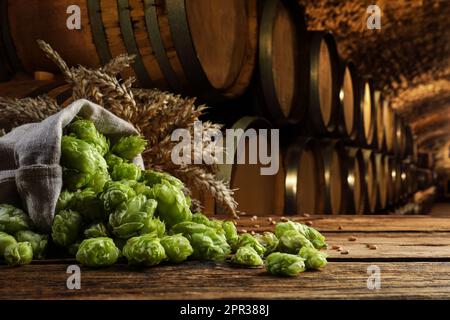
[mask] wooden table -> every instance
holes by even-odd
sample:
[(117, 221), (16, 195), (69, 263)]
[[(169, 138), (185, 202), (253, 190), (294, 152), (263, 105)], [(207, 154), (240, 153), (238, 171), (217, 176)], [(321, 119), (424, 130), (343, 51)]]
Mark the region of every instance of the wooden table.
[[(81, 290), (67, 290), (67, 267), (75, 261), (49, 260), (18, 268), (0, 266), (0, 298), (75, 299), (248, 299), (256, 298), (271, 299), (359, 299), (450, 298), (450, 218), (414, 216), (341, 216), (335, 217), (315, 216), (296, 220), (309, 221), (326, 235), (330, 247), (328, 251), (330, 263), (320, 271), (303, 273), (294, 278), (282, 278), (271, 276), (262, 269), (235, 268), (226, 263), (220, 264), (209, 262), (187, 262), (180, 265), (166, 265), (143, 269), (131, 269), (125, 265), (96, 270), (81, 268)], [(265, 216), (253, 221), (245, 217), (239, 221), (239, 229), (262, 231), (274, 229)], [(380, 289), (368, 289), (368, 267), (380, 269)], [(348, 250), (347, 255), (332, 249), (333, 244)], [(368, 249), (367, 244), (376, 244), (377, 250)], [(349, 237), (355, 237), (356, 241), (349, 241)]]

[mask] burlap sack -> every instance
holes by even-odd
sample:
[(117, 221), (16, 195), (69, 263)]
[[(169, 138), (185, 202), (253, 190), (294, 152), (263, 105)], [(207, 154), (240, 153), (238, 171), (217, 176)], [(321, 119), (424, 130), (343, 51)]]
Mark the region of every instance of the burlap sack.
[[(43, 232), (50, 232), (57, 201), (62, 188), (62, 169), (59, 164), (61, 154), (60, 147), (63, 130), (77, 115), (93, 121), (99, 131), (111, 139), (112, 143), (122, 136), (139, 134), (132, 125), (116, 116), (100, 106), (85, 100), (77, 100), (63, 110), (39, 123), (27, 124), (16, 128), (6, 135), (0, 138), (0, 203), (20, 204), (28, 213), (38, 229)], [(138, 156), (133, 162), (143, 168), (142, 156)]]

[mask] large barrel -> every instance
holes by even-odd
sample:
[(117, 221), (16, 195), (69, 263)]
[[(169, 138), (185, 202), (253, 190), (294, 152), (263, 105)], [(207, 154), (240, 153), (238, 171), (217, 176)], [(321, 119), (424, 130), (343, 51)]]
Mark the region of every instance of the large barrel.
[(424, 190), (433, 185), (433, 171), (429, 169), (427, 169), (417, 168), (415, 173), (416, 175), (417, 182), (417, 186), (419, 190)]
[(384, 152), (386, 149), (386, 127), (384, 121), (384, 114), (383, 116), (384, 109), (383, 104), (385, 103), (383, 94), (380, 91), (376, 90), (374, 94), (374, 109), (376, 116), (376, 141), (374, 147), (379, 151)]
[(322, 214), (341, 214), (345, 212), (345, 202), (346, 198), (345, 191), (345, 179), (347, 179), (347, 175), (345, 172), (345, 152), (343, 144), (340, 140), (335, 140), (327, 139), (321, 141), (321, 152), (320, 152), (323, 171), (321, 173), (321, 178), (323, 187), (322, 191), (325, 195), (324, 199), (323, 208), (317, 213)]
[(392, 156), (386, 156), (382, 158), (385, 166), (386, 174), (386, 185), (388, 193), (387, 196), (387, 207), (392, 207), (396, 204), (395, 193), (395, 183), (397, 174), (396, 165), (396, 159)]
[(395, 114), (388, 100), (383, 100), (382, 108), (383, 110), (383, 122), (385, 130), (386, 151), (393, 155), (396, 151), (396, 127)]
[(373, 85), (371, 79), (364, 79), (361, 84), (361, 91), (360, 114), (360, 142), (363, 147), (372, 147), (375, 139), (375, 121), (374, 98), (374, 92)]
[(365, 198), (364, 189), (364, 181), (365, 177), (364, 172), (364, 161), (361, 149), (350, 147), (345, 147), (345, 160), (344, 179), (346, 199), (345, 203), (346, 205), (345, 214), (364, 214), (364, 208)]
[(305, 60), (306, 50), (306, 28), (304, 24), (303, 10), (295, 1), (267, 0), (263, 5), (259, 36), (258, 75), (259, 80), (257, 98), (259, 111), (273, 122), (277, 124), (292, 123), (297, 123), (302, 120), (307, 106), (306, 98), (307, 94), (306, 74), (307, 64)]
[(322, 177), (323, 167), (320, 152), (320, 147), (317, 141), (312, 138), (304, 138), (299, 138), (287, 148), (284, 161), (284, 165), (286, 173), (285, 180), (285, 207), (284, 211), (286, 215), (299, 214), (312, 214), (320, 212), (323, 207), (324, 199)]
[(396, 150), (395, 154), (399, 159), (403, 159), (405, 157), (406, 153), (406, 126), (404, 121), (400, 116), (396, 115), (395, 120), (396, 124), (395, 125), (395, 136)]
[(17, 98), (36, 97), (43, 95), (47, 95), (55, 99), (59, 105), (65, 106), (72, 101), (72, 86), (61, 79), (49, 80), (35, 80), (27, 77), (25, 78), (11, 80), (6, 82), (0, 83), (0, 96), (5, 97)]
[(339, 59), (334, 38), (331, 33), (317, 31), (309, 32), (309, 107), (308, 111), (312, 131), (319, 135), (329, 135), (336, 132), (339, 114)]
[(364, 183), (365, 205), (365, 213), (373, 213), (376, 211), (377, 201), (377, 175), (375, 157), (375, 153), (371, 150), (366, 149), (362, 150), (364, 162), (364, 170), (365, 176)]
[(356, 68), (352, 62), (341, 63), (340, 82), (339, 103), (339, 120), (338, 124), (339, 128), (339, 132), (345, 139), (353, 142), (358, 139), (360, 114), (359, 104), (360, 102), (360, 93), (359, 80)]
[(375, 153), (375, 162), (377, 177), (377, 211), (381, 211), (387, 208), (388, 204), (389, 196), (389, 189), (392, 186), (388, 182), (389, 167), (388, 163), (388, 159), (386, 155), (379, 153)]
[[(108, 62), (111, 58), (124, 53), (132, 54), (136, 56), (131, 72), (125, 72), (123, 76), (135, 75), (142, 87), (156, 87), (186, 94), (192, 94), (209, 99), (238, 96), (246, 89), (250, 82), (256, 59), (258, 26), (256, 0), (243, 1), (239, 0), (81, 0), (67, 1), (39, 0), (1, 0), (1, 30), (10, 68), (16, 71), (21, 69), (31, 72), (37, 70), (56, 71), (54, 65), (45, 57), (36, 44), (36, 39), (42, 39), (50, 43), (70, 65), (82, 64), (88, 67), (95, 67)], [(78, 30), (67, 30), (66, 21), (69, 16), (66, 12), (70, 5), (80, 6), (82, 28)]]
[[(271, 127), (269, 123), (263, 119), (252, 117), (245, 117), (238, 120), (231, 128), (244, 130), (244, 135), (239, 136), (235, 136), (235, 143), (234, 147), (227, 145), (226, 154), (232, 154), (234, 159), (234, 164), (223, 164), (219, 165), (219, 177), (229, 182), (231, 189), (236, 189), (235, 194), (235, 199), (238, 203), (238, 211), (245, 212), (251, 214), (265, 215), (282, 214), (284, 205), (284, 186), (285, 176), (281, 152), (273, 159), (278, 162), (279, 170), (275, 175), (262, 175), (260, 169), (267, 166), (257, 161), (257, 163), (251, 163), (249, 155), (251, 151), (253, 156), (259, 155), (260, 139), (267, 138), (260, 129), (270, 129)], [(239, 163), (239, 159), (237, 156), (237, 150), (246, 154), (240, 154), (245, 163)], [(267, 149), (270, 150), (270, 144)]]

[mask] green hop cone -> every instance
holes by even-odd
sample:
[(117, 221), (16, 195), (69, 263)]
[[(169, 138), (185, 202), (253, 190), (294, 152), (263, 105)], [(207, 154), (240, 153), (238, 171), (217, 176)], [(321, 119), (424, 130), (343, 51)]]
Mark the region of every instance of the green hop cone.
[(84, 141), (90, 144), (97, 149), (97, 150), (101, 155), (105, 155), (109, 149), (109, 143), (105, 136), (98, 131), (95, 126), (93, 122), (89, 120), (80, 119), (73, 122), (66, 127), (67, 133), (74, 136), (79, 139)]
[(327, 255), (324, 253), (314, 248), (304, 247), (300, 249), (299, 254), (304, 260), (305, 258), (305, 265), (307, 269), (312, 269), (314, 270), (324, 266), (327, 264)]
[(112, 265), (116, 263), (120, 254), (120, 250), (116, 247), (114, 242), (111, 238), (103, 237), (93, 238), (83, 240), (80, 245), (77, 252), (76, 256), (76, 260), (82, 264), (91, 267), (103, 267)]
[(12, 236), (4, 232), (1, 232), (0, 230), (0, 260), (4, 255), (5, 249), (10, 245), (15, 244), (17, 243), (16, 239)]
[(264, 255), (266, 251), (265, 247), (259, 243), (257, 239), (250, 234), (246, 233), (245, 233), (241, 235), (240, 235), (237, 246), (237, 248), (248, 246), (252, 247), (260, 256), (264, 256)]
[(101, 193), (104, 189), (105, 186), (107, 182), (111, 180), (111, 178), (107, 171), (100, 171), (102, 170), (95, 172), (92, 178), (86, 186), (86, 188), (88, 188), (92, 190), (96, 193)]
[(28, 242), (17, 242), (19, 243), (12, 244), (5, 248), (4, 257), (7, 264), (13, 266), (25, 265), (30, 263), (33, 259), (33, 254), (32, 245)]
[(193, 249), (188, 239), (180, 234), (176, 234), (178, 235), (166, 236), (162, 237), (160, 241), (161, 245), (163, 246), (167, 256), (170, 262), (179, 263), (186, 260), (189, 256), (193, 254)]
[(26, 231), (19, 231), (15, 236), (18, 242), (28, 242), (32, 245), (33, 255), (35, 259), (41, 259), (45, 258), (48, 242), (48, 235), (40, 234), (28, 230)]
[(281, 222), (276, 224), (275, 229), (275, 234), (278, 239), (280, 239), (285, 232), (288, 231), (296, 231), (306, 236), (306, 230), (307, 226), (296, 222), (290, 221), (286, 221), (288, 222)]
[(105, 160), (107, 164), (109, 172), (111, 173), (113, 169), (116, 165), (120, 165), (120, 164), (124, 163), (124, 160), (118, 156), (117, 156), (110, 152), (108, 152), (105, 156)]
[(175, 177), (167, 173), (151, 170), (144, 170), (146, 171), (142, 171), (141, 180), (143, 182), (147, 185), (149, 186), (153, 186), (157, 184), (161, 184), (163, 180), (167, 181), (169, 183), (180, 190), (184, 188), (184, 185), (182, 181)]
[(78, 170), (79, 172), (92, 174), (99, 170), (106, 172), (108, 168), (106, 161), (96, 148), (84, 141), (71, 136), (63, 136), (61, 143), (61, 163), (65, 168)]
[(89, 238), (93, 238), (108, 237), (108, 231), (104, 223), (100, 222), (98, 223), (94, 223), (90, 225), (85, 229), (83, 233), (85, 238), (87, 239)]
[(103, 193), (100, 196), (100, 200), (102, 203), (105, 210), (110, 213), (112, 212), (121, 204), (136, 196), (135, 191), (130, 187), (120, 182), (109, 181), (111, 182), (106, 183)]
[(158, 218), (153, 218), (145, 221), (144, 224), (143, 228), (140, 230), (140, 234), (145, 234), (154, 233), (160, 238), (165, 234), (166, 230), (165, 223), (163, 222)]
[(192, 221), (201, 224), (203, 224), (216, 230), (217, 232), (225, 234), (224, 230), (223, 229), (223, 222), (219, 220), (215, 219), (209, 219), (208, 217), (201, 213), (194, 213), (196, 214), (192, 214), (191, 222)]
[(180, 223), (179, 223), (172, 227), (170, 231), (171, 234), (176, 234), (180, 233), (187, 237), (195, 233), (203, 233), (209, 231), (213, 231), (215, 230), (203, 224), (196, 223), (191, 221), (185, 221)]
[(265, 265), (267, 269), (271, 274), (283, 276), (295, 276), (302, 272), (304, 272), (306, 267), (305, 266), (304, 260), (302, 257), (295, 255), (286, 253), (274, 252), (267, 257)]
[(223, 221), (222, 226), (224, 233), (228, 243), (229, 243), (232, 248), (234, 248), (237, 246), (239, 239), (238, 233), (235, 224), (231, 221)]
[(154, 193), (152, 188), (144, 184), (145, 183), (135, 182), (132, 187), (136, 194), (142, 194), (148, 197), (149, 198), (154, 198)]
[(216, 233), (212, 228), (202, 233), (194, 233), (189, 236), (188, 237), (194, 250), (192, 257), (196, 259), (204, 260), (223, 261), (225, 260), (227, 255), (231, 253), (231, 249), (226, 240), (225, 236), (221, 234)]
[(82, 225), (82, 216), (78, 212), (70, 210), (64, 210), (55, 216), (52, 226), (52, 238), (54, 242), (58, 245), (63, 247), (67, 247), (75, 242), (80, 234)]
[(71, 209), (79, 213), (88, 221), (100, 221), (106, 218), (106, 214), (103, 209), (103, 203), (99, 199), (96, 192), (90, 189), (85, 189), (74, 193), (71, 203)]
[(147, 143), (145, 139), (139, 136), (129, 136), (120, 138), (118, 142), (112, 147), (111, 151), (116, 155), (122, 158), (130, 161), (140, 154), (145, 150)]
[(63, 180), (64, 188), (65, 188), (70, 191), (76, 191), (83, 188), (88, 185), (91, 180), (93, 179), (94, 173), (89, 172), (89, 173), (80, 172), (80, 171), (73, 169), (63, 168)]
[(167, 257), (164, 248), (161, 244), (159, 239), (153, 234), (147, 234), (141, 236), (130, 238), (125, 245), (122, 250), (123, 254), (131, 265), (138, 265), (151, 266), (156, 265), (167, 259)]
[(308, 239), (309, 239), (316, 249), (320, 249), (325, 248), (327, 247), (325, 235), (324, 237), (320, 232), (313, 228), (308, 226), (305, 226), (306, 230), (305, 234)]
[(160, 219), (164, 221), (169, 228), (181, 222), (186, 221), (190, 221), (192, 217), (192, 213), (191, 212), (185, 196), (181, 190), (175, 187), (166, 181), (163, 182), (154, 186), (153, 189), (154, 196), (158, 203), (157, 212)]
[(75, 194), (71, 192), (66, 190), (64, 191), (62, 191), (59, 196), (56, 207), (56, 213), (58, 213), (63, 210), (66, 210), (71, 209), (71, 202), (74, 195)]
[(32, 229), (32, 222), (28, 215), (23, 211), (11, 205), (5, 204), (0, 205), (0, 230), (9, 234), (14, 234), (19, 231), (24, 230), (28, 230)]
[(279, 244), (278, 248), (281, 252), (293, 254), (297, 254), (302, 247), (307, 247), (312, 248), (314, 247), (310, 241), (302, 234), (294, 230), (288, 230), (281, 236), (279, 240)]
[(124, 163), (116, 165), (115, 165), (111, 174), (111, 178), (115, 181), (126, 180), (134, 180), (136, 181), (140, 179), (141, 171), (139, 167), (132, 163)]
[(150, 219), (152, 219), (158, 203), (152, 199), (148, 199), (143, 195), (138, 195), (119, 205), (115, 212), (110, 215), (109, 219), (109, 223), (115, 236), (126, 239), (135, 236), (139, 235)]
[(239, 248), (236, 253), (233, 257), (231, 261), (232, 263), (245, 266), (251, 266), (253, 267), (262, 266), (264, 263), (260, 255), (256, 252), (254, 248), (249, 246), (245, 246)]
[(254, 236), (259, 243), (266, 249), (265, 255), (269, 255), (271, 253), (276, 251), (278, 247), (279, 243), (279, 241), (275, 234), (271, 232), (265, 232), (262, 234), (257, 234)]

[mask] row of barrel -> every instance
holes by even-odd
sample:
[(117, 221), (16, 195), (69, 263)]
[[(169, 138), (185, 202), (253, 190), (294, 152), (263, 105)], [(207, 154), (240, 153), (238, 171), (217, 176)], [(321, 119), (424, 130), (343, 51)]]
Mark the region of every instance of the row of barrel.
[[(63, 1), (41, 0), (0, 0), (0, 80), (10, 78), (18, 72), (25, 71), (31, 74), (36, 71), (58, 72), (37, 46), (36, 39), (43, 39), (50, 43), (71, 66), (81, 64), (92, 68), (107, 63), (112, 57), (125, 53), (136, 55), (136, 60), (130, 69), (123, 72), (122, 77), (135, 76), (140, 87), (154, 87), (188, 95), (195, 95), (208, 102), (239, 97), (245, 92), (251, 92), (257, 114), (267, 119), (276, 126), (291, 124), (300, 126), (305, 133), (315, 136), (339, 137), (349, 144), (373, 149), (403, 158), (416, 156), (416, 148), (411, 130), (393, 111), (388, 101), (381, 92), (375, 91), (371, 80), (360, 76), (352, 63), (340, 59), (333, 36), (329, 32), (307, 30), (304, 9), (297, 1), (277, 0), (226, 0), (75, 0), (70, 3), (80, 8), (82, 29), (70, 31), (67, 27), (67, 3)], [(55, 83), (30, 83), (30, 87), (38, 87), (32, 93), (56, 90)]]
[[(261, 175), (260, 169), (268, 165), (240, 164), (230, 164), (220, 165), (221, 178), (229, 180), (231, 188), (236, 189), (235, 195), (240, 211), (256, 214), (283, 214), (287, 215), (308, 213), (321, 214), (364, 214), (392, 211), (396, 208), (409, 202), (413, 194), (430, 186), (433, 178), (430, 171), (419, 168), (413, 163), (401, 160), (394, 156), (368, 149), (345, 145), (340, 139), (299, 137), (295, 142), (281, 149), (279, 155), (279, 172), (274, 175)], [(247, 129), (252, 128), (272, 128), (268, 122), (260, 118), (246, 117), (238, 121), (233, 128)], [(254, 142), (267, 137), (258, 135), (240, 140), (244, 145), (243, 149), (248, 153)], [(213, 202), (203, 198), (207, 206), (206, 210), (212, 212), (217, 211)]]

